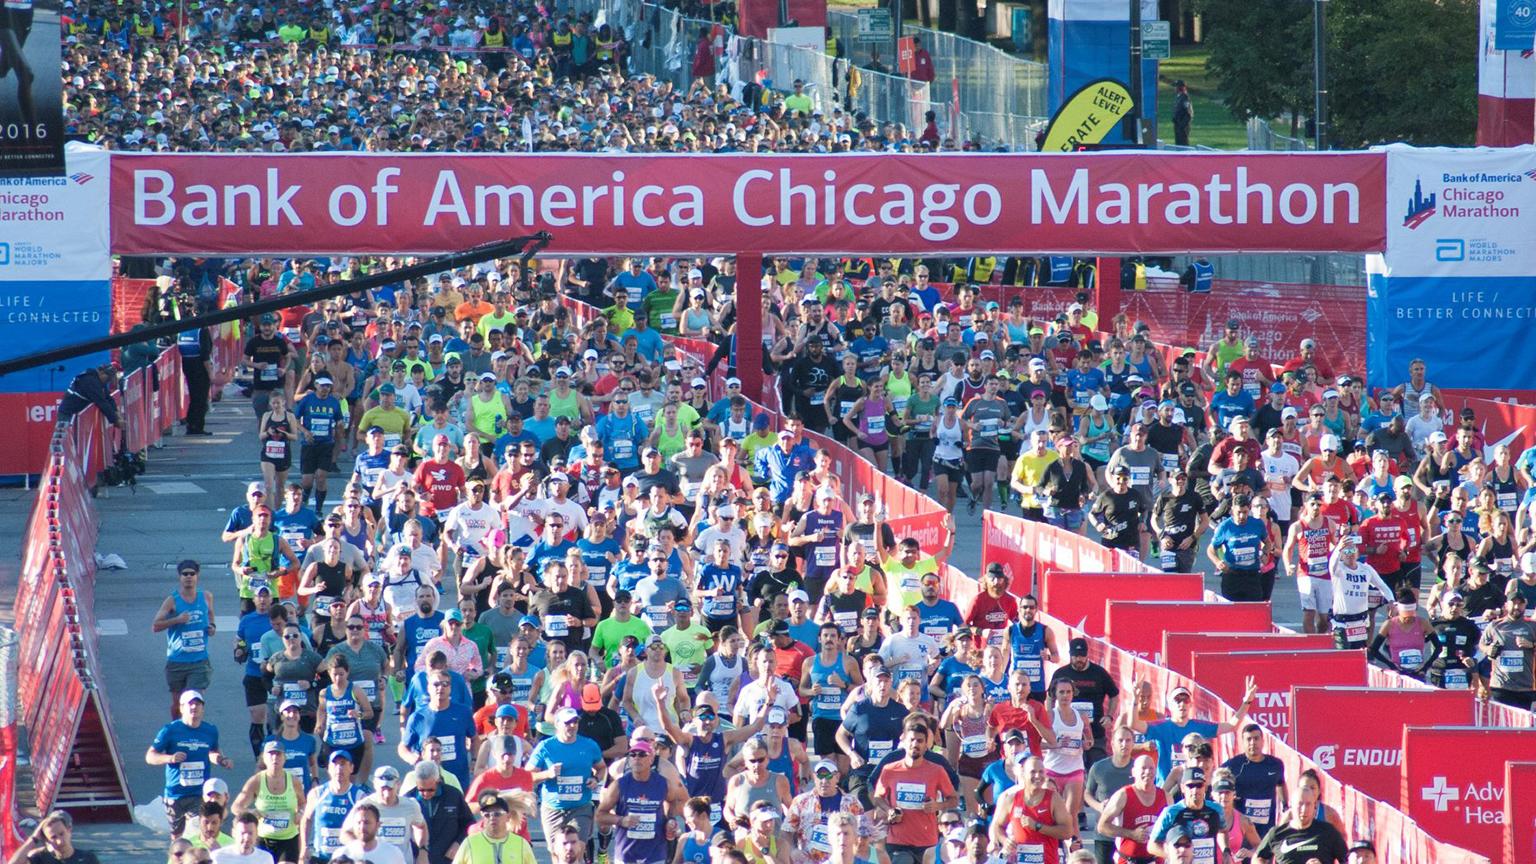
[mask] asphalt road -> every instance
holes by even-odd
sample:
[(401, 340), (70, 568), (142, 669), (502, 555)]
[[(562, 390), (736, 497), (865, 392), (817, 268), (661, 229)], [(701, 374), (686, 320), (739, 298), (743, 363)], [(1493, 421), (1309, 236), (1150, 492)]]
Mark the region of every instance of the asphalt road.
[[(186, 557), (203, 562), (203, 588), (213, 590), (218, 631), (210, 643), (216, 671), (208, 695), (207, 720), (219, 727), (225, 751), (235, 759), (235, 769), (222, 774), (232, 787), (254, 772), (255, 763), (246, 740), (247, 715), (240, 685), (240, 669), (231, 658), (238, 602), (228, 564), (230, 549), (218, 538), (231, 508), (242, 502), (245, 483), (258, 478), (255, 420), (248, 402), (231, 391), (231, 397), (214, 405), (207, 425), (213, 436), (187, 438), (178, 433), (150, 455), (148, 471), (133, 489), (106, 489), (97, 500), (101, 528), (97, 551), (121, 555), (128, 569), (98, 573), (96, 589), (96, 615), (100, 633), (101, 665), (112, 720), (134, 802), (148, 805), (161, 793), (162, 769), (145, 765), (142, 754), (171, 713), (163, 675), (164, 636), (152, 633), (150, 624), (160, 603), (175, 587), (175, 563)], [(97, 850), (107, 860), (129, 864), (163, 861), (164, 839), (139, 826), (93, 826), (82, 829), (81, 845)], [(979, 571), (981, 550), (981, 515), (969, 515), (962, 504), (955, 515), (959, 534), (951, 562), (969, 574)], [(0, 540), (16, 548), (32, 498), (24, 489), (0, 490)], [(1276, 591), (1276, 617), (1281, 624), (1297, 626), (1301, 615), (1294, 591)], [(5, 578), (14, 586), (16, 561), (7, 560)], [(387, 751), (392, 752), (396, 737), (388, 732)], [(1215, 578), (1208, 575), (1207, 586), (1215, 590)], [(333, 494), (339, 495), (340, 483), (333, 483)]]

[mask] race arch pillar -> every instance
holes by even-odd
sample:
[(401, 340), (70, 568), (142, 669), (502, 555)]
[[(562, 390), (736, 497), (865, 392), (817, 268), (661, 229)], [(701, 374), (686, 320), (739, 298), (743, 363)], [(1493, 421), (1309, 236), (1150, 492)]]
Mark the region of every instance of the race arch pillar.
[(735, 333), (735, 363), (737, 377), (741, 378), (743, 394), (762, 405), (771, 404), (764, 387), (764, 376), (762, 295), (763, 257), (760, 253), (742, 252), (736, 255), (736, 297), (737, 313)]

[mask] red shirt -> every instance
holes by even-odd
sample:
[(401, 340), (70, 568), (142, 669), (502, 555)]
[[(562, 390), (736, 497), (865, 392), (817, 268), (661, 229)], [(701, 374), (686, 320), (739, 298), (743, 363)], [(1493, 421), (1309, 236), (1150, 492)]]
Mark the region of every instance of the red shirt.
[(1031, 716), (1039, 719), (1041, 723), (1048, 723), (1048, 717), (1042, 705), (1027, 700), (1024, 708), (1018, 708), (1010, 702), (995, 706), (989, 718), (989, 726), (999, 735), (1016, 728), (1025, 734), (1029, 751), (1033, 754), (1039, 755), (1042, 751), (1042, 743), (1035, 725), (1030, 720)]
[[(471, 802), (476, 801), (482, 791), (502, 791), (517, 790), (533, 792), (532, 773), (523, 767), (514, 767), (511, 775), (503, 775), (493, 768), (484, 771), (474, 779), (464, 794), (465, 800)], [(528, 820), (524, 819), (518, 834), (532, 843)], [(471, 826), (469, 833), (475, 833), (483, 827), (478, 822)]]
[(461, 490), (465, 481), (465, 472), (459, 465), (451, 461), (445, 462), (438, 462), (434, 460), (426, 460), (419, 464), (414, 474), (414, 481), (421, 493), (427, 498), (438, 513), (445, 513), (458, 503)]
[(1246, 356), (1238, 358), (1228, 365), (1228, 371), (1236, 371), (1241, 374), (1244, 389), (1258, 398), (1268, 395), (1261, 392), (1261, 381), (1270, 379), (1272, 375), (1270, 364), (1256, 357)]
[[(779, 648), (775, 645), (775, 670), (777, 675), (784, 678), (797, 686), (801, 679), (803, 667), (806, 661), (815, 655), (816, 651), (796, 639), (788, 648)], [(806, 700), (802, 696), (802, 704)]]
[(969, 627), (999, 630), (1007, 628), (1011, 622), (1019, 618), (1017, 599), (1007, 593), (995, 598), (984, 590), (976, 595), (966, 615), (965, 622)]
[[(1402, 520), (1396, 516), (1373, 516), (1365, 520), (1361, 525), (1359, 530), (1366, 553), (1366, 562), (1385, 577), (1400, 570), (1402, 562)], [(1384, 544), (1388, 546), (1387, 552), (1378, 552), (1377, 547)]]
[(1324, 501), (1321, 505), (1321, 514), (1327, 519), (1334, 531), (1335, 536), (1347, 533), (1346, 529), (1356, 524), (1357, 512), (1353, 505), (1343, 499), (1338, 499), (1330, 503)]
[(1416, 565), (1421, 561), (1423, 540), (1422, 515), (1417, 503), (1411, 503), (1407, 511), (1400, 509), (1398, 505), (1394, 502), (1394, 512), (1402, 524), (1402, 535), (1406, 543), (1406, 548), (1403, 554), (1403, 561), (1408, 564)]
[(1262, 465), (1260, 458), (1262, 450), (1261, 446), (1257, 439), (1251, 437), (1240, 442), (1234, 437), (1228, 437), (1221, 440), (1213, 449), (1210, 461), (1222, 468), (1229, 468), (1232, 464), (1232, 453), (1238, 449), (1245, 449), (1250, 455), (1249, 467)]
[(890, 763), (880, 770), (874, 794), (902, 812), (900, 820), (887, 828), (889, 842), (906, 846), (934, 847), (939, 841), (937, 814), (920, 809), (925, 803), (954, 795), (955, 791), (947, 772), (936, 764), (925, 759), (919, 759), (916, 764), (909, 767), (902, 760)]
[[(473, 718), (478, 733), (482, 736), (492, 734), (494, 727), (495, 712), (500, 706), (491, 701), (487, 701), (485, 705), (474, 713)], [(528, 738), (528, 708), (522, 705), (513, 704), (518, 713), (514, 727), (515, 734), (523, 738)]]

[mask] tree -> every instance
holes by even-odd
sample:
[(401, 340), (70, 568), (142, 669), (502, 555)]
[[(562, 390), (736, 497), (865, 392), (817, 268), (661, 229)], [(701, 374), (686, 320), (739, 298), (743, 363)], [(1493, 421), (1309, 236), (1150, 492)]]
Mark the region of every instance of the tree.
[(1239, 119), (1290, 116), (1294, 135), (1302, 112), (1307, 114), (1312, 103), (1311, 5), (1303, 0), (1199, 0), (1196, 8), (1201, 16), (1209, 55), (1208, 68), (1224, 94), (1228, 110)]
[(1477, 0), (1330, 0), (1327, 21), (1329, 49), (1330, 139), (1338, 148), (1355, 148), (1398, 140), (1417, 145), (1472, 145), (1477, 124), (1477, 58), (1480, 44)]
[[(1476, 123), (1476, 61), (1478, 46), (1478, 0), (1327, 0), (1327, 21), (1330, 146), (1350, 149), (1392, 140), (1420, 144), (1472, 144)], [(1305, 0), (1199, 0), (1210, 57), (1208, 68), (1226, 95), (1227, 107), (1237, 118), (1290, 116), (1294, 136), (1300, 116), (1311, 116), (1313, 103), (1312, 3)]]

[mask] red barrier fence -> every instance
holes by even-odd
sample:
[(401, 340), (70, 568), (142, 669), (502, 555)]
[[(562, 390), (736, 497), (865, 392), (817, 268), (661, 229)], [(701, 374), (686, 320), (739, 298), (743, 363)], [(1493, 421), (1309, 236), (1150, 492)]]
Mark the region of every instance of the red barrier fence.
[[(1228, 722), (1236, 715), (1232, 706), (1194, 680), (1148, 658), (1176, 635), (1191, 631), (1269, 631), (1267, 604), (1108, 603), (1112, 637), (1116, 632), (1115, 607), (1124, 606), (1123, 616), (1150, 608), (1191, 607), (1190, 618), (1203, 615), (1192, 607), (1205, 604), (1221, 615), (1222, 623), (1186, 623), (1182, 611), (1177, 620), (1156, 618), (1137, 626), (1157, 633), (1157, 648), (1139, 631), (1133, 635), (1146, 657), (1072, 626), (1043, 611), (1041, 618), (1059, 645), (1076, 636), (1088, 640), (1090, 660), (1103, 666), (1124, 692), (1133, 693), (1138, 682), (1150, 683), (1154, 707), (1165, 707), (1164, 698), (1175, 687), (1187, 687), (1195, 694), (1195, 716)], [(1397, 796), (1378, 799), (1331, 776), (1322, 766), (1266, 728), (1264, 749), (1284, 763), (1287, 776), (1294, 779), (1302, 769), (1316, 768), (1325, 779), (1322, 799), (1340, 813), (1352, 839), (1375, 839), (1382, 864), (1489, 864), (1490, 858), (1434, 837), (1397, 808)], [(1133, 559), (1054, 527), (989, 512), (984, 520), (983, 562), (1000, 562), (1011, 568), (1012, 584), (1031, 586), (1043, 569), (1074, 570), (1076, 560), (1115, 560), (1114, 570), (1143, 573), (1151, 569)], [(946, 595), (964, 608), (977, 591), (976, 582), (950, 567), (945, 574)], [(1425, 688), (1423, 684), (1370, 666), (1365, 673), (1367, 682), (1376, 687)], [(1256, 624), (1241, 626), (1232, 623), (1245, 605), (1263, 614)], [(1229, 735), (1218, 741), (1219, 759), (1233, 755), (1234, 743)], [(1360, 722), (1358, 715), (1336, 718), (1344, 722)], [(1508, 864), (1532, 860), (1525, 857), (1507, 858)], [(1278, 702), (1281, 697), (1272, 694), (1269, 701)]]
[(1197, 602), (1204, 598), (1203, 574), (1149, 573), (1080, 573), (1064, 571), (1049, 571), (1040, 578), (1039, 598), (1042, 609), (1060, 620), (1074, 622), (1076, 626), (1097, 636), (1106, 634), (1106, 600), (1183, 600)]
[(127, 332), (142, 321), (144, 303), (155, 286), (157, 280), (116, 276), (112, 278), (111, 289), (112, 315), (111, 334), (117, 334)]
[[(1536, 730), (1481, 727), (1408, 726), (1403, 730), (1401, 809), (1429, 833), (1490, 857), (1503, 854), (1503, 842), (1505, 762), (1536, 762)], [(1508, 860), (1509, 864), (1532, 860), (1522, 855)], [(1530, 812), (1515, 815), (1519, 821), (1529, 821)]]
[(1204, 652), (1239, 651), (1303, 651), (1332, 649), (1334, 645), (1331, 634), (1308, 634), (1256, 632), (1252, 633), (1165, 632), (1163, 638), (1163, 665), (1181, 675), (1192, 675), (1193, 654)]
[[(17, 683), (20, 725), (26, 729), (36, 804), (41, 811), (64, 805), (79, 819), (129, 820), (131, 807), (119, 749), (111, 728), (105, 691), (99, 687), (98, 649), (94, 610), (96, 518), (91, 489), (120, 446), (136, 451), (151, 447), (184, 413), (186, 400), (179, 353), (174, 348), (162, 352), (153, 364), (125, 375), (116, 398), (123, 430), (115, 430), (94, 405), (55, 427), (24, 542), (23, 559), (14, 607), (16, 620), (21, 623)], [(0, 846), (7, 857), (18, 841), (15, 829), (14, 774), (0, 771)], [(18, 754), (16, 729), (0, 730), (0, 757), (6, 766), (15, 766)], [(215, 362), (232, 365), (231, 352), (238, 356), (237, 338), (227, 332), (216, 339)]]
[(1241, 703), (1246, 682), (1251, 679), (1258, 690), (1248, 718), (1291, 743), (1291, 688), (1296, 685), (1329, 686), (1362, 686), (1366, 678), (1366, 663), (1364, 651), (1330, 649), (1320, 650), (1216, 651), (1195, 653), (1191, 659), (1192, 677), (1228, 704)]

